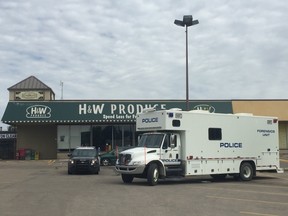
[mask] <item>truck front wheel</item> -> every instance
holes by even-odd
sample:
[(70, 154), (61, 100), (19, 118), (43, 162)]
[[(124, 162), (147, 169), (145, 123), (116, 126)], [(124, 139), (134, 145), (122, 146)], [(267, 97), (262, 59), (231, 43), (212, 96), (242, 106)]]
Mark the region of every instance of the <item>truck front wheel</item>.
[(122, 176), (122, 179), (124, 183), (132, 183), (132, 182), (134, 178), (134, 176), (132, 175), (124, 174), (120, 175)]
[(157, 164), (154, 163), (150, 165), (148, 169), (147, 176), (147, 181), (150, 186), (153, 186), (157, 184), (159, 179), (159, 170)]
[(240, 168), (240, 172), (239, 176), (242, 181), (249, 181), (253, 178), (254, 174), (253, 168), (251, 164), (247, 162), (245, 162), (241, 164)]

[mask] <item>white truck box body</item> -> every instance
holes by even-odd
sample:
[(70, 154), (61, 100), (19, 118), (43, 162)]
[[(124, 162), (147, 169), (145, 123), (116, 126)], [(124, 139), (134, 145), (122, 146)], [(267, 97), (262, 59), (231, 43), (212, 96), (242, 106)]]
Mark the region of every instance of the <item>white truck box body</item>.
[[(137, 116), (136, 127), (137, 131), (174, 131), (179, 133), (181, 138), (181, 145), (180, 152), (182, 161), (185, 165), (185, 176), (224, 173), (232, 173), (239, 172), (240, 164), (243, 160), (253, 160), (256, 166), (256, 170), (276, 170), (280, 169), (279, 160), (278, 122), (276, 117), (268, 117), (254, 116), (250, 114), (217, 114), (208, 112), (163, 110), (164, 111), (158, 111), (142, 113)], [(215, 129), (220, 129), (222, 136), (221, 140), (209, 140), (208, 134), (209, 128)], [(173, 126), (173, 120), (179, 120), (180, 126)]]
[(275, 117), (253, 116), (252, 114), (219, 114), (200, 111), (162, 110), (157, 111), (150, 109), (138, 114), (136, 118), (136, 130), (143, 133), (140, 139), (137, 147), (121, 152), (115, 166), (116, 171), (121, 174), (124, 183), (131, 183), (134, 177), (145, 178), (150, 185), (156, 185), (160, 178), (189, 176), (200, 175), (210, 175), (214, 178), (225, 178), (228, 174), (232, 176), (236, 179), (240, 179), (244, 181), (249, 181), (256, 175), (256, 171), (276, 171), (280, 173), (284, 171), (280, 168), (279, 149), (278, 119)]

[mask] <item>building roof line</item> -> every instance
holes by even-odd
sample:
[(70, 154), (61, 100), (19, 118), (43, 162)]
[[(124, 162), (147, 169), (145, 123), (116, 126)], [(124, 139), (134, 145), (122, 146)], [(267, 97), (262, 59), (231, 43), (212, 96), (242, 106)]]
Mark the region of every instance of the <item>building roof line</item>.
[(54, 93), (52, 89), (41, 81), (34, 76), (29, 76), (29, 77), (8, 88), (7, 90), (37, 90), (49, 90)]

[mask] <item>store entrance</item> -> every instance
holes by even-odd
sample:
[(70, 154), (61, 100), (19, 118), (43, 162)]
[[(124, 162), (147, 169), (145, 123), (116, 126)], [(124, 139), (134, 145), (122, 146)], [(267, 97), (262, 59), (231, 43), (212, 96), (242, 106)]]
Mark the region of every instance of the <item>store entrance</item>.
[(16, 155), (16, 134), (12, 134), (15, 137), (9, 138), (7, 138), (7, 135), (9, 136), (10, 135), (11, 137), (11, 134), (4, 134), (0, 134), (1, 135), (0, 140), (0, 160), (3, 159), (5, 160), (10, 159), (15, 159)]
[(98, 125), (92, 126), (92, 145), (98, 148), (102, 151), (108, 151), (116, 148), (116, 146), (119, 147), (126, 147), (135, 146), (135, 141), (137, 137), (135, 135), (135, 125), (130, 124), (132, 125)]
[(57, 127), (58, 145), (58, 150), (61, 151), (72, 150), (80, 146), (94, 146), (101, 151), (108, 151), (116, 148), (116, 147), (127, 147), (136, 146), (137, 141), (137, 136), (135, 128), (135, 124), (124, 124), (110, 125), (60, 125)]

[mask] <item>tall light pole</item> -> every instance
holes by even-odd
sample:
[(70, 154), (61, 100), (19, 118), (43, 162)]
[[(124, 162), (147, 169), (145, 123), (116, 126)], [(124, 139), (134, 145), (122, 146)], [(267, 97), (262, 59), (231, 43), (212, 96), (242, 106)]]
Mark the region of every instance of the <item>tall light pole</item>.
[(63, 90), (64, 82), (62, 81), (60, 81), (61, 91), (61, 100), (63, 100)]
[(184, 15), (183, 17), (183, 21), (179, 20), (175, 20), (174, 23), (174, 24), (182, 27), (186, 27), (186, 32), (185, 30), (186, 36), (186, 110), (189, 111), (189, 82), (188, 65), (188, 27), (194, 25), (199, 24), (199, 21), (197, 20), (193, 20), (193, 19), (192, 15)]

